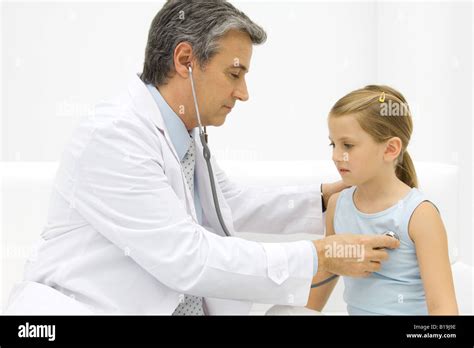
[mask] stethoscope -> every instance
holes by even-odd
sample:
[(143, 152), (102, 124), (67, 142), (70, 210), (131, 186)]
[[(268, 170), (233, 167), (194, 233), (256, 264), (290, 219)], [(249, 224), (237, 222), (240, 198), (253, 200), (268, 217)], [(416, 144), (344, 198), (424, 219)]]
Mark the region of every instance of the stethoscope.
[(208, 170), (212, 193), (214, 203), (217, 216), (221, 226), (226, 236), (230, 237), (231, 235), (228, 230), (224, 222), (221, 212), (216, 191), (215, 183), (213, 173), (212, 167), (210, 162), (211, 154), (209, 148), (207, 144), (207, 135), (204, 130), (202, 125), (196, 96), (193, 76), (191, 64), (188, 67), (192, 90), (193, 97), (197, 116), (200, 140), (203, 147), (203, 155), (206, 161), (207, 166)]
[[(192, 91), (196, 112), (198, 122), (199, 134), (200, 140), (203, 147), (203, 154), (207, 165), (211, 187), (213, 199), (217, 216), (221, 226), (226, 236), (230, 237), (231, 235), (228, 230), (225, 224), (221, 213), (217, 195), (216, 190), (212, 167), (210, 162), (211, 154), (209, 148), (207, 144), (207, 135), (202, 124), (196, 95), (192, 69), (192, 65), (188, 65), (188, 69), (191, 82)], [(339, 276), (335, 274), (320, 282), (312, 284), (311, 288), (319, 287), (328, 283)], [(400, 240), (399, 236), (394, 232), (388, 231), (383, 234)]]

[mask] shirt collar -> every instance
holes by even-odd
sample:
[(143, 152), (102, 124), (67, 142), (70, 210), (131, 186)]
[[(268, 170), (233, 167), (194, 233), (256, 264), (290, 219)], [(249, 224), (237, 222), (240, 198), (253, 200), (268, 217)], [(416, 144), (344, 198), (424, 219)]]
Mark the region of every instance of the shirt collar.
[(186, 128), (182, 121), (171, 108), (164, 99), (156, 87), (151, 84), (146, 85), (153, 97), (160, 111), (165, 124), (165, 126), (169, 133), (171, 140), (180, 160), (182, 161), (188, 150), (192, 140), (189, 133)]

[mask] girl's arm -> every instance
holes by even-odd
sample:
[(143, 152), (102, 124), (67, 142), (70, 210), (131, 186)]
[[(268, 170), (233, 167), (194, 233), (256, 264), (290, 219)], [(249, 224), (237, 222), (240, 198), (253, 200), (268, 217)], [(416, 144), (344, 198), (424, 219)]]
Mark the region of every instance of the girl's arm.
[[(337, 282), (338, 278), (336, 278), (331, 281), (319, 287), (311, 289), (308, 301), (306, 308), (321, 311), (325, 305)], [(333, 220), (334, 216), (334, 212), (337, 200), (339, 193), (332, 195), (329, 200), (326, 213), (326, 236), (333, 235), (334, 233)], [(324, 280), (333, 275), (332, 273), (325, 271), (319, 271), (318, 271), (312, 280), (312, 284), (320, 282)]]
[(409, 235), (414, 243), (419, 264), (421, 276), (424, 286), (429, 315), (458, 315), (458, 310), (448, 253), (447, 236), (444, 226), (438, 211), (430, 202), (422, 202), (415, 210), (409, 223)]

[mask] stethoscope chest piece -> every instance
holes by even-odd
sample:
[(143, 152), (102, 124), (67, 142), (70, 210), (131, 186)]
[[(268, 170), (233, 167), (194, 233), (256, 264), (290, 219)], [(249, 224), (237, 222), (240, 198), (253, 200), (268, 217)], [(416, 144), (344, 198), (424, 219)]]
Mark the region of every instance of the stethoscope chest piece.
[(396, 239), (399, 241), (400, 241), (400, 238), (398, 234), (392, 231), (388, 231), (384, 232), (384, 235), (386, 235)]

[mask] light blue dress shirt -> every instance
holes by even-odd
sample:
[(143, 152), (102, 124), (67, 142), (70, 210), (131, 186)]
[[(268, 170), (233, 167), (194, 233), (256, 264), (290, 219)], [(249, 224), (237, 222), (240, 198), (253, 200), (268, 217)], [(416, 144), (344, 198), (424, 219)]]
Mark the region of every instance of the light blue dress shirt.
[[(190, 135), (181, 119), (176, 114), (164, 99), (155, 86), (147, 83), (147, 87), (152, 95), (160, 111), (174, 147), (181, 162), (182, 161), (190, 145), (191, 140)], [(198, 222), (202, 224), (202, 208), (199, 197), (196, 190), (194, 190), (194, 200)], [(313, 258), (313, 273), (317, 274), (318, 260), (316, 249), (312, 241), (307, 241), (312, 244)]]

